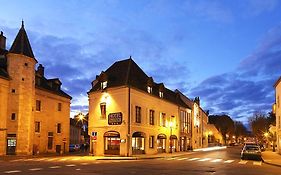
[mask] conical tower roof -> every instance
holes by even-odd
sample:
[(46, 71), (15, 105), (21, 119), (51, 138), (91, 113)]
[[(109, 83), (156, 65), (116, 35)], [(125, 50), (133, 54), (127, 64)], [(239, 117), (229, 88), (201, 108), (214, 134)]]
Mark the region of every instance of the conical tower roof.
[(35, 59), (30, 43), (26, 32), (24, 28), (24, 23), (22, 20), (22, 25), (12, 45), (9, 52), (12, 53), (21, 54)]

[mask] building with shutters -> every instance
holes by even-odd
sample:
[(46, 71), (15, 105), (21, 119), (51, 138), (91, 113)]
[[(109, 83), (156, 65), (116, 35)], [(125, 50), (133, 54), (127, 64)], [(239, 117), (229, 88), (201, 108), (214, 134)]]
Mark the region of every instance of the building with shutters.
[(36, 70), (35, 69), (38, 62), (34, 55), (26, 32), (24, 26), (22, 21), (22, 25), (10, 49), (6, 50), (6, 38), (2, 31), (0, 35), (0, 155), (9, 155), (13, 154), (22, 155), (26, 155), (51, 152), (56, 152), (60, 153), (64, 151), (68, 151), (70, 106), (71, 97), (60, 89), (62, 84), (58, 78), (52, 79), (47, 79), (44, 74), (44, 68), (40, 63)]
[(191, 108), (181, 99), (180, 94), (165, 87), (163, 83), (158, 83), (154, 82), (153, 78), (146, 75), (140, 67), (130, 57), (129, 59), (117, 61), (106, 70), (101, 72), (92, 83), (92, 89), (88, 92), (89, 100), (89, 135), (91, 135), (91, 147), (90, 151), (95, 155), (109, 155), (131, 156), (137, 154), (154, 154), (166, 152), (166, 153), (187, 150), (192, 147), (192, 127)]

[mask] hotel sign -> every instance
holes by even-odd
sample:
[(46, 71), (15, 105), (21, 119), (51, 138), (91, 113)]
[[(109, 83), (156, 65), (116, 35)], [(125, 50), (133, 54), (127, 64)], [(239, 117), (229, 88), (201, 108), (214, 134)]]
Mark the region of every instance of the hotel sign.
[(122, 123), (122, 113), (120, 112), (116, 113), (110, 113), (108, 116), (108, 124), (111, 125), (121, 125)]

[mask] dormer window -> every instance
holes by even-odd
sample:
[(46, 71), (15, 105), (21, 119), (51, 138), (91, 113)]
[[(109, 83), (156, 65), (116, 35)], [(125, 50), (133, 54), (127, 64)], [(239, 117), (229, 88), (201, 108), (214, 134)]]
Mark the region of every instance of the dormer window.
[(147, 86), (147, 92), (151, 94), (152, 94), (152, 87), (151, 86)]
[(163, 98), (163, 92), (161, 91), (159, 91), (159, 97), (162, 98)]
[(107, 86), (107, 81), (103, 81), (102, 83), (101, 81), (101, 88), (102, 90), (106, 88)]

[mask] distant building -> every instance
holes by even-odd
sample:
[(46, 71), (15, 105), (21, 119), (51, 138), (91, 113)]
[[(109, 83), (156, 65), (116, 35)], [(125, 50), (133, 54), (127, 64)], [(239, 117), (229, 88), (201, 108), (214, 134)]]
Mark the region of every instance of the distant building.
[(281, 153), (281, 106), (280, 102), (281, 94), (281, 76), (276, 82), (274, 85), (275, 91), (275, 103), (274, 107), (273, 112), (275, 111), (276, 119), (276, 130), (277, 142), (276, 140), (277, 148), (278, 152)]
[[(191, 143), (183, 140), (179, 142), (181, 130), (187, 130), (188, 124), (181, 126), (180, 121), (180, 116), (185, 117), (191, 110), (181, 99), (177, 93), (166, 88), (163, 83), (155, 83), (152, 77), (147, 76), (139, 66), (131, 59), (128, 59), (116, 62), (105, 71), (100, 74), (92, 83), (92, 89), (88, 92), (89, 98), (89, 135), (91, 135), (91, 147), (90, 151), (97, 155), (114, 154), (124, 156), (130, 156), (136, 154), (154, 154), (166, 152), (172, 152), (179, 151)], [(190, 138), (187, 132), (185, 136)]]
[(208, 124), (207, 127), (207, 131), (206, 135), (208, 139), (208, 145), (209, 147), (214, 146), (222, 145), (223, 143), (223, 137), (222, 135), (215, 126), (214, 124)]
[(81, 122), (76, 122), (78, 121), (72, 118), (70, 118), (70, 139), (69, 144), (80, 144), (81, 142), (81, 134), (82, 126)]
[(36, 71), (34, 66), (38, 63), (34, 55), (22, 21), (22, 25), (9, 51), (6, 48), (6, 38), (1, 31), (0, 40), (0, 155), (12, 154), (27, 155), (40, 153), (68, 151), (69, 136), (70, 96), (61, 90), (61, 83), (59, 79), (47, 79), (44, 75), (44, 68), (40, 63)]

